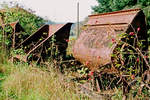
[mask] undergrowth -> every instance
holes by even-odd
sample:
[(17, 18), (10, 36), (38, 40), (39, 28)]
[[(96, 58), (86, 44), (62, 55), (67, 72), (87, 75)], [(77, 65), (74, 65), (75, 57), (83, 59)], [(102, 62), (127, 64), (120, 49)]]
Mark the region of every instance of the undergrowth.
[(3, 61), (0, 62), (0, 100), (89, 100), (88, 98), (76, 92), (77, 89), (75, 84), (67, 81), (67, 79), (61, 73), (54, 69), (52, 65), (50, 65), (46, 68), (37, 67), (36, 65), (29, 66), (27, 63), (23, 64), (19, 63), (15, 65), (11, 63), (6, 59), (4, 57)]

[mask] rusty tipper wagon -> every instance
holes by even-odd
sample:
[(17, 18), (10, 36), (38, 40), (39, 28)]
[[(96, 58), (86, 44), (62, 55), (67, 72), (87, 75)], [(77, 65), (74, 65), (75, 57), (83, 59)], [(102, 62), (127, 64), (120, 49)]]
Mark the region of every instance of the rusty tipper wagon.
[[(65, 55), (67, 46), (68, 46), (68, 42), (65, 40), (68, 40), (71, 27), (72, 23), (67, 23), (65, 24), (60, 24), (48, 25), (44, 25), (38, 30), (27, 38), (21, 43), (17, 46), (16, 45), (15, 49), (19, 49), (19, 48), (23, 47), (25, 54), (24, 58), (19, 55), (18, 54), (15, 58), (19, 59), (25, 62), (33, 61), (40, 62), (44, 62), (48, 57), (52, 57), (52, 49), (56, 49), (56, 45), (58, 50), (57, 51), (59, 55)], [(56, 44), (54, 45), (52, 44), (52, 38), (54, 39), (53, 42)], [(24, 59), (21, 59), (22, 58)]]
[[(109, 72), (114, 73), (118, 73), (114, 75), (116, 75), (122, 77), (122, 75), (126, 76), (130, 76), (132, 74), (136, 75), (140, 73), (143, 73), (146, 68), (147, 68), (145, 65), (149, 66), (144, 57), (143, 59), (143, 56), (147, 54), (145, 53), (148, 49), (147, 33), (146, 28), (145, 16), (142, 10), (138, 9), (133, 9), (129, 10), (126, 10), (107, 13), (93, 15), (89, 15), (87, 23), (85, 24), (83, 29), (79, 37), (76, 41), (73, 50), (73, 56), (79, 61), (95, 73), (99, 71), (98, 73), (109, 73)], [(139, 64), (139, 59), (144, 62), (142, 66), (140, 65)], [(139, 40), (141, 44), (142, 42), (142, 46), (143, 47), (139, 46)], [(129, 61), (135, 62), (137, 63), (130, 63), (129, 65)], [(110, 65), (110, 67), (107, 66), (107, 69), (105, 65)], [(132, 53), (133, 57), (129, 55)], [(125, 54), (121, 53), (123, 52), (127, 53)], [(128, 85), (124, 85), (125, 87)]]
[[(112, 58), (111, 53), (112, 55), (114, 51), (117, 46), (119, 41), (116, 41), (118, 35), (124, 33), (130, 34), (130, 32), (138, 33), (137, 35), (140, 40), (145, 40), (142, 44), (146, 46), (143, 49), (143, 51), (146, 51), (148, 47), (147, 40), (147, 34), (145, 20), (145, 16), (142, 10), (138, 9), (133, 9), (131, 10), (126, 10), (113, 12), (101, 14), (94, 15), (90, 15), (88, 21), (84, 27), (86, 28), (81, 32), (81, 34), (75, 44), (73, 49), (73, 53), (74, 57), (84, 64), (92, 70), (96, 70), (96, 69), (105, 65), (113, 63), (112, 62)], [(132, 39), (129, 41), (132, 46)], [(110, 45), (110, 44), (112, 44), (111, 48)]]

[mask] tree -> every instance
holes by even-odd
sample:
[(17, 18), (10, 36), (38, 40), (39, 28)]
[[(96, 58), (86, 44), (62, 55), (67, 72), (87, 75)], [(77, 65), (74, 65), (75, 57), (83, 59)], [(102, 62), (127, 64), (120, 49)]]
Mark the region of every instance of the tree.
[[(22, 40), (19, 43), (25, 39), (27, 37), (36, 31), (38, 31), (36, 30), (48, 21), (49, 20), (46, 20), (40, 17), (35, 15), (34, 13), (35, 12), (30, 9), (25, 9), (22, 7), (20, 7), (17, 3), (13, 4), (15, 3), (9, 3), (11, 4), (3, 3), (5, 4), (0, 4), (0, 5), (2, 9), (0, 9), (0, 44), (3, 44), (0, 47), (5, 48), (4, 44), (8, 46), (6, 47), (11, 47), (12, 43), (12, 37), (14, 32), (12, 28), (12, 27), (8, 24), (13, 23), (18, 21), (21, 26), (23, 27), (24, 31), (20, 33), (19, 33), (21, 37), (18, 37)], [(49, 21), (49, 23), (54, 23), (51, 21)], [(4, 51), (6, 51), (5, 49)]]
[(3, 14), (4, 19), (4, 23), (7, 24), (17, 21), (19, 21), (19, 22), (21, 25), (25, 30), (27, 34), (32, 34), (34, 32), (40, 27), (44, 24), (48, 22), (51, 24), (55, 23), (51, 21), (46, 19), (42, 18), (41, 17), (34, 14), (35, 12), (32, 10), (31, 9), (20, 6), (17, 2), (13, 3), (14, 2), (11, 2), (9, 3), (0, 4), (0, 5), (2, 9), (0, 11), (0, 15)]
[(19, 7), (16, 7), (12, 8), (5, 8), (5, 9), (0, 11), (1, 13), (2, 15), (3, 13), (4, 21), (2, 21), (6, 24), (13, 23), (11, 22), (19, 21), (19, 22), (21, 25), (25, 30), (27, 34), (31, 34), (32, 33), (36, 30), (42, 25), (45, 23), (45, 22), (46, 21), (41, 18), (33, 14), (31, 13), (33, 12), (30, 12)]
[(94, 11), (94, 12), (98, 13), (111, 12), (112, 11), (110, 7), (110, 1), (106, 0), (97, 0), (97, 1), (99, 5), (97, 6), (92, 7), (92, 8)]

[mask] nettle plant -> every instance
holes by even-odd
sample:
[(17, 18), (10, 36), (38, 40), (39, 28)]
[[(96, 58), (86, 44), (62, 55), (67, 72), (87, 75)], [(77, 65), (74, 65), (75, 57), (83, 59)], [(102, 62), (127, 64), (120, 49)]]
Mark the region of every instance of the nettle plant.
[(117, 39), (112, 39), (112, 43), (114, 44), (117, 43), (117, 46), (113, 52), (112, 56), (112, 60), (113, 64), (119, 71), (121, 75), (123, 75), (132, 76), (129, 78), (133, 79), (136, 78), (134, 77), (138, 75), (142, 76), (140, 75), (148, 68), (149, 68), (148, 60), (148, 56), (147, 51), (144, 51), (144, 50), (146, 47), (147, 46), (143, 43), (147, 41), (142, 39), (141, 39), (137, 36), (139, 36), (140, 27), (135, 30), (137, 30), (136, 32), (133, 28), (133, 32), (127, 33), (125, 33), (119, 34)]
[(50, 57), (51, 60), (58, 59), (59, 53), (58, 46), (56, 44), (56, 35), (53, 35), (49, 42), (50, 42), (50, 45), (46, 51), (47, 54), (51, 56)]

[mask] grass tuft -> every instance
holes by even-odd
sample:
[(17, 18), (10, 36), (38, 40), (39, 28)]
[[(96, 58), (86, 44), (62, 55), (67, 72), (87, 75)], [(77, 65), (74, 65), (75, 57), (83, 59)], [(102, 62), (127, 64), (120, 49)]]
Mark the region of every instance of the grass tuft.
[(2, 85), (2, 90), (0, 93), (0, 100), (81, 100), (80, 95), (74, 92), (75, 88), (75, 86), (74, 85), (70, 83), (66, 83), (63, 77), (61, 77), (62, 75), (51, 68), (48, 72), (44, 69), (43, 68), (31, 67), (23, 65), (19, 64), (21, 65), (16, 66), (16, 67), (6, 78), (3, 82)]

